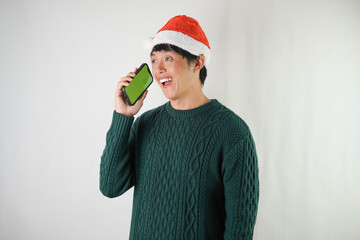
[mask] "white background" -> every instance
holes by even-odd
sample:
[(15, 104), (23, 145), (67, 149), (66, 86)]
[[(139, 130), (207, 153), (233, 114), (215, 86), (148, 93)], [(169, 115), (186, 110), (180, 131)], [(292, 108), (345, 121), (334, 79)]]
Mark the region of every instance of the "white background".
[[(281, 240), (360, 240), (360, 106), (360, 2), (355, 0), (303, 1), (275, 0), (207, 1), (141, 1), (48, 1), (42, 0), (26, 1), (0, 0), (0, 9), (0, 239), (8, 240), (13, 239), (127, 239), (129, 235), (133, 188), (117, 199), (107, 199), (98, 190), (100, 158), (105, 144), (105, 135), (110, 125), (114, 102), (114, 91), (118, 80), (143, 62), (149, 62), (149, 52), (142, 47), (143, 38), (154, 35), (172, 16), (186, 14), (198, 19), (208, 37), (213, 53), (204, 90), (208, 97), (217, 99), (241, 116), (251, 128), (257, 147), (260, 171), (260, 199), (254, 239)], [(162, 104), (166, 101), (155, 83), (151, 88), (142, 112)]]

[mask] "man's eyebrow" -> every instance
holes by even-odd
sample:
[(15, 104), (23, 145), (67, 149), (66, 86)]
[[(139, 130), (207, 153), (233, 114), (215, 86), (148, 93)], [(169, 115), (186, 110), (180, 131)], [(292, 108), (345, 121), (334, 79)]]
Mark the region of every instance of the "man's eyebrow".
[[(152, 51), (150, 54), (150, 57), (155, 56), (154, 52), (156, 51)], [(158, 52), (162, 51), (167, 52), (171, 52), (171, 50), (159, 50)]]

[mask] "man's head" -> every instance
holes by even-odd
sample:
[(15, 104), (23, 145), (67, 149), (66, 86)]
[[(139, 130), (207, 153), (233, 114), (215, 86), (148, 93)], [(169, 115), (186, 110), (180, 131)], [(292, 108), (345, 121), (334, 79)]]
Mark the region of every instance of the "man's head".
[(197, 61), (200, 56), (205, 60), (199, 74), (199, 78), (202, 86), (204, 82), (207, 75), (207, 71), (206, 66), (209, 63), (211, 54), (209, 44), (206, 36), (199, 24), (196, 20), (190, 17), (184, 15), (180, 15), (172, 18), (159, 30), (152, 40), (151, 44), (152, 48), (151, 55), (157, 51), (171, 51), (176, 53), (180, 55), (187, 60), (189, 65)]
[(200, 73), (202, 68), (204, 67), (205, 59), (203, 55), (200, 55), (190, 62), (182, 55), (173, 50), (168, 44), (156, 45), (155, 48), (161, 48), (161, 50), (153, 51), (151, 52), (151, 56), (152, 73), (164, 94), (169, 99), (176, 102), (177, 100), (191, 98), (195, 96), (199, 96), (201, 89)]

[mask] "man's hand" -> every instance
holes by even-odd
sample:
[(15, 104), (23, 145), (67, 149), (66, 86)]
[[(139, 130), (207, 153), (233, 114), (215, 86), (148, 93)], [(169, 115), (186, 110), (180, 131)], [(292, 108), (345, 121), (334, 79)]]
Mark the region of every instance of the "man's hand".
[(148, 92), (148, 90), (145, 91), (135, 104), (135, 105), (131, 106), (126, 103), (123, 96), (122, 90), (121, 90), (123, 86), (128, 86), (135, 76), (135, 74), (134, 73), (137, 69), (136, 67), (134, 71), (134, 72), (130, 72), (127, 76), (121, 78), (117, 85), (115, 93), (115, 110), (116, 112), (126, 116), (131, 117), (138, 113), (141, 108), (143, 104), (143, 102)]

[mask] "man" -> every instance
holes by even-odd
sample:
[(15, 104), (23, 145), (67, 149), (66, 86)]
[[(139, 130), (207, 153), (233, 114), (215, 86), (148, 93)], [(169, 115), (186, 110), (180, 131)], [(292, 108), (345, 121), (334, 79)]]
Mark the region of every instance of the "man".
[(186, 16), (175, 16), (155, 35), (152, 41), (151, 62), (153, 75), (169, 102), (143, 114), (134, 121), (134, 116), (140, 109), (146, 96), (147, 90), (134, 106), (126, 105), (120, 88), (129, 84), (135, 75), (131, 72), (119, 81), (115, 93), (115, 108), (111, 125), (106, 137), (106, 145), (101, 159), (100, 174), (100, 189), (105, 196), (113, 198), (119, 196), (135, 185), (134, 192), (130, 239), (149, 239), (153, 240), (188, 239), (218, 240), (223, 239), (252, 239), (256, 219), (259, 191), (257, 156), (254, 142), (247, 124), (239, 117), (216, 100), (211, 100), (204, 95), (202, 88), (206, 75), (206, 66), (210, 59), (210, 47), (203, 31), (196, 20)]

